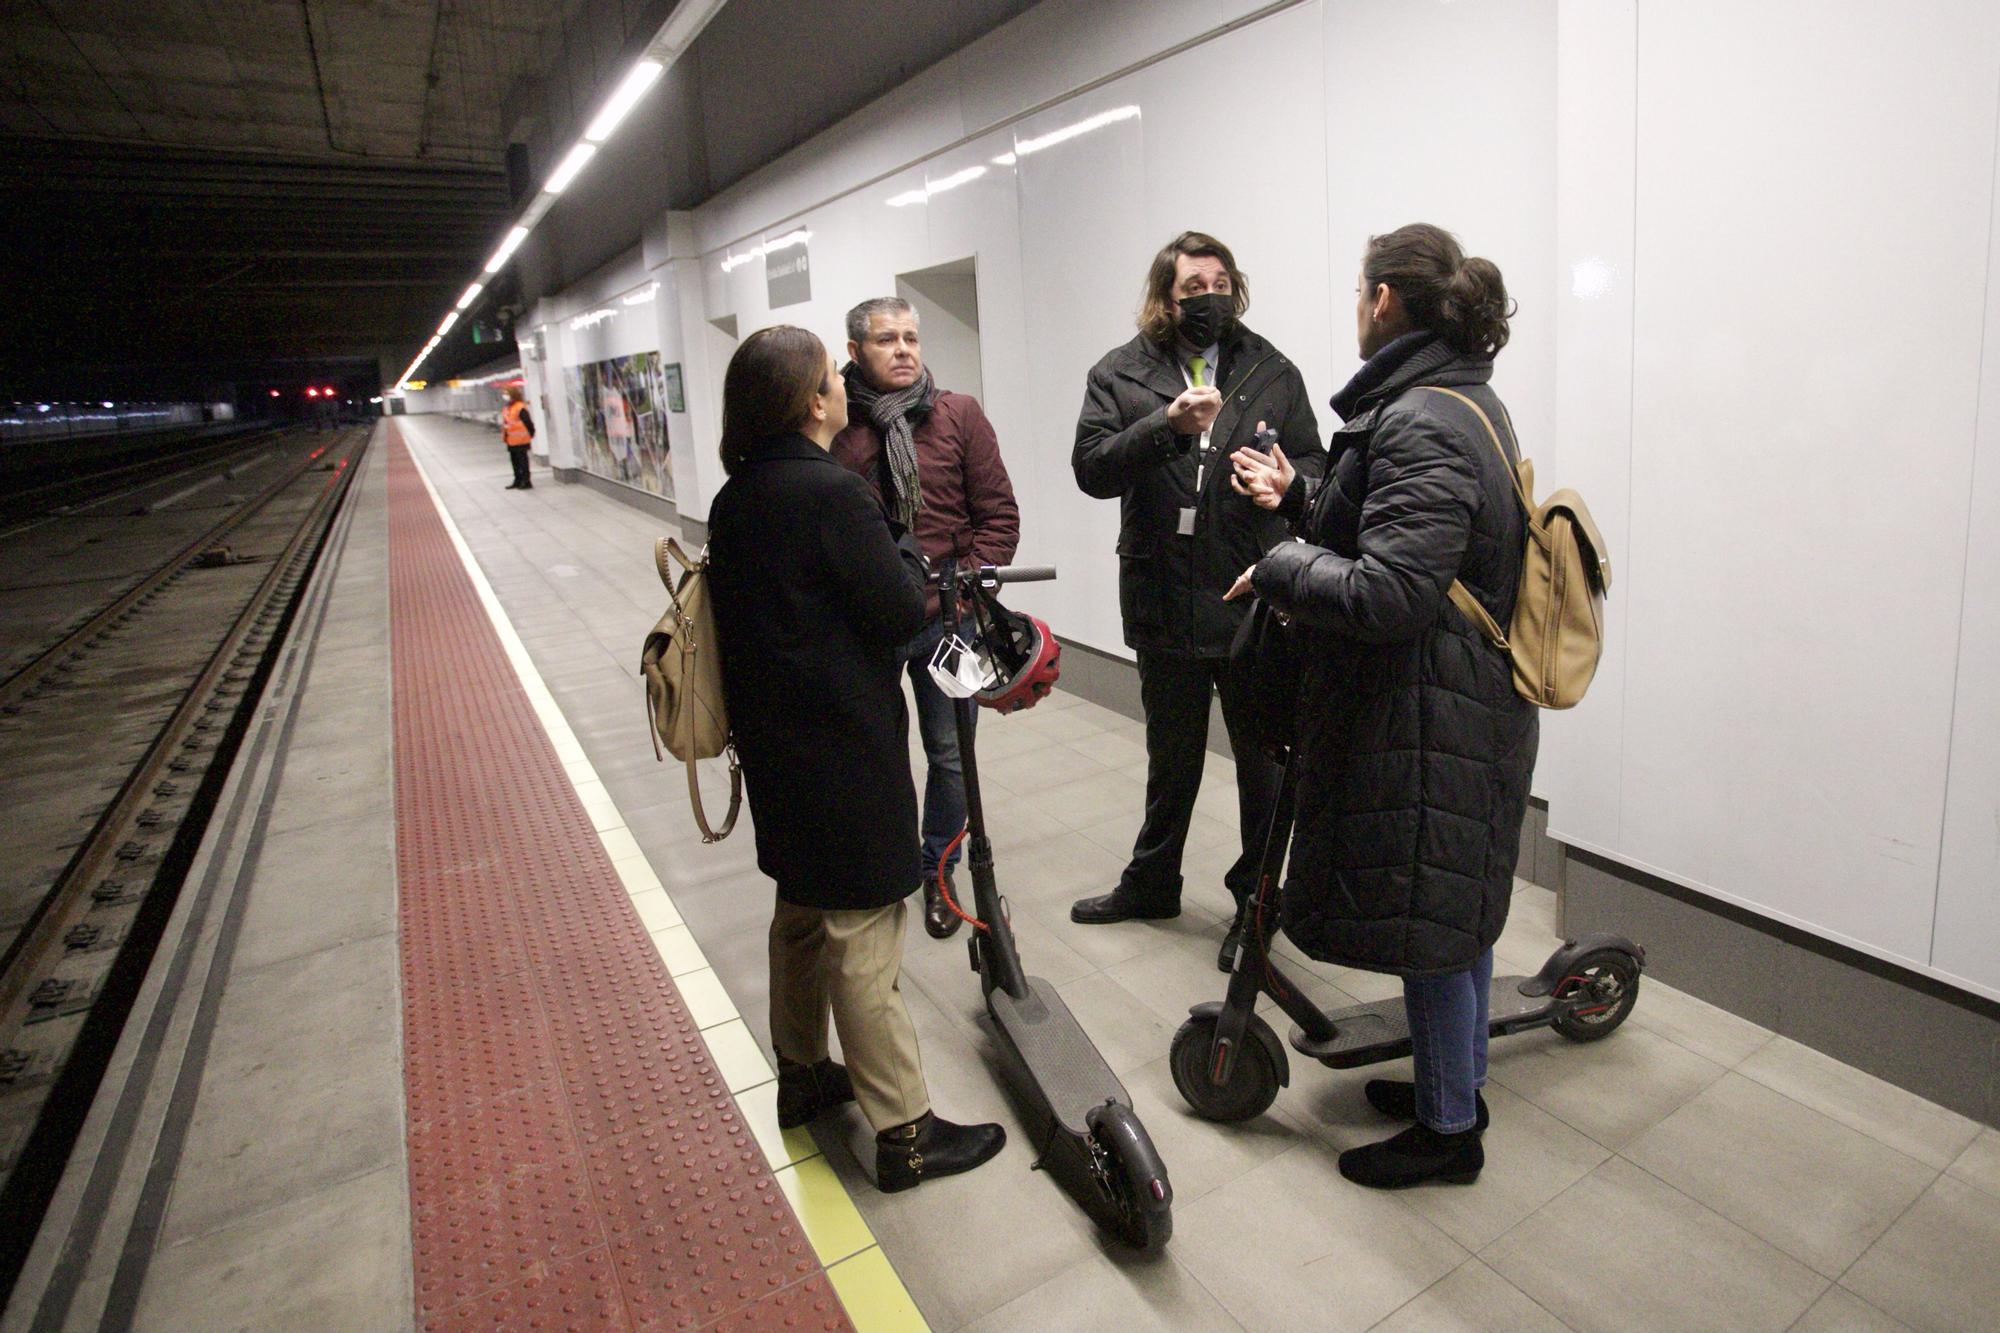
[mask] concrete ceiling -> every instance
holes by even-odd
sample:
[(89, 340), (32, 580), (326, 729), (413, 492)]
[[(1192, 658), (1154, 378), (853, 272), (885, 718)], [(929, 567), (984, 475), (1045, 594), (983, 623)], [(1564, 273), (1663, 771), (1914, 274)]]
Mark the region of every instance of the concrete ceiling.
[[(0, 393), (92, 393), (120, 376), (308, 359), (360, 359), (393, 377), (468, 281), (536, 181), (676, 5), (664, 0), (8, 0), (0, 27), (0, 294), (9, 324), (0, 340)], [(697, 202), (1032, 4), (1032, 0), (732, 0), (656, 96), (671, 130), (639, 179), (591, 183), (555, 220), (564, 262), (539, 261), (534, 281), (570, 276), (636, 237), (636, 217)], [(492, 355), (469, 345), (466, 320), (438, 356), (440, 374)], [(488, 305), (519, 299), (510, 267)]]

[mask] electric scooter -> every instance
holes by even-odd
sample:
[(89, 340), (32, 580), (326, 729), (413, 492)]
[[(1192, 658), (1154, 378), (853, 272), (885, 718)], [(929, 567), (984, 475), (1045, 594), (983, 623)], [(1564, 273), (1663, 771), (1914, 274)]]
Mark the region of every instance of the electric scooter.
[[(1119, 1238), (1142, 1251), (1158, 1252), (1172, 1235), (1172, 1190), (1165, 1167), (1132, 1106), (1129, 1095), (1052, 984), (1024, 973), (1005, 900), (998, 891), (979, 785), (972, 696), (953, 700), (967, 805), (967, 861), (974, 893), (968, 949), (990, 1014), (1009, 1056), (1007, 1072), (1027, 1110), (1039, 1153), (1036, 1168), (1050, 1170)], [(1052, 567), (965, 566), (946, 560), (937, 574), (947, 649), (965, 646), (959, 638), (961, 599), (970, 605), (982, 649), (1011, 672), (1021, 669), (1025, 654), (1044, 653), (1051, 683), (1059, 649), (1043, 624), (1001, 608), (993, 590), (1005, 583), (1054, 579)], [(1047, 686), (1004, 704), (1010, 710), (1031, 706)], [(951, 901), (941, 864), (938, 883)]]
[[(1289, 752), (1248, 922), (1233, 956), (1225, 1000), (1194, 1005), (1172, 1040), (1170, 1066), (1176, 1086), (1198, 1116), (1217, 1122), (1242, 1122), (1266, 1111), (1289, 1080), (1288, 1058), (1274, 1030), (1254, 1011), (1260, 995), (1269, 995), (1293, 1023), (1289, 1036), (1293, 1049), (1332, 1068), (1347, 1069), (1401, 1058), (1412, 1052), (1405, 1005), (1400, 997), (1332, 1010), (1321, 1010), (1287, 977), (1269, 951), (1277, 926), (1273, 899), (1289, 841), (1295, 773)], [(1566, 940), (1533, 976), (1494, 977), (1489, 1000), (1489, 1036), (1498, 1037), (1549, 1026), (1574, 1042), (1593, 1042), (1607, 1037), (1621, 1025), (1636, 1003), (1645, 957), (1643, 949), (1619, 935), (1594, 932)]]

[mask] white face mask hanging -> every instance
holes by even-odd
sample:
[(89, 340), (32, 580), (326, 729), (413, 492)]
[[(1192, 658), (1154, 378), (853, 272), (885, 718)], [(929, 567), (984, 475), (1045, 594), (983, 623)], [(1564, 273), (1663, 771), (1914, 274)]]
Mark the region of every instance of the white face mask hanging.
[(988, 662), (955, 635), (941, 641), (928, 666), (929, 674), (941, 691), (951, 698), (971, 698), (980, 691), (992, 687), (999, 679)]

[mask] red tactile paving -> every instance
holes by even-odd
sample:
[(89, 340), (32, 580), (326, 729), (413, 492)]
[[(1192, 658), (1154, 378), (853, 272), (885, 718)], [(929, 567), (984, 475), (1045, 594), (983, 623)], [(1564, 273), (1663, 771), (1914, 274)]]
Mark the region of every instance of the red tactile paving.
[(426, 1330), (833, 1330), (852, 1327), (626, 895), (527, 700), (393, 423), (389, 426), (389, 513), (399, 907), (417, 1315)]

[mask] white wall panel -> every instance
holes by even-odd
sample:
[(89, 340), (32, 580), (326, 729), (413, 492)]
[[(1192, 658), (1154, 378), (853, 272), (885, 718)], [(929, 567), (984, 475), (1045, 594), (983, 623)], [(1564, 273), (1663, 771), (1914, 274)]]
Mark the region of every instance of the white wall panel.
[[(1976, 454), (1970, 485), (1970, 522), (1940, 870), (1933, 962), (1940, 971), (1984, 988), (1986, 994), (2000, 999), (2000, 285), (1992, 280), (2000, 268), (2000, 228), (1993, 231), (1987, 259), (1986, 300)], [(2000, 180), (1995, 181), (1993, 214), (2000, 217)]]
[(1928, 964), (1965, 540), (1993, 158), (1996, 11), (1991, 4), (1685, 0), (1644, 8), (1639, 26), (1636, 326), (1625, 716), (1621, 853), (1810, 927), (1920, 965)]
[(1332, 277), (1333, 355), (1330, 392), (1360, 367), (1353, 322), (1354, 288), (1366, 239), (1408, 223), (1429, 222), (1455, 232), (1468, 251), (1496, 262), (1520, 308), (1510, 343), (1496, 363), (1495, 388), (1506, 401), (1531, 457), (1553, 433), (1556, 0), (1419, 0), (1344, 0), (1326, 7), (1324, 72), (1329, 199), (1325, 232)]
[(1572, 486), (1586, 497), (1610, 550), (1614, 579), (1608, 610), (1605, 651), (1585, 704), (1567, 713), (1544, 713), (1535, 788), (1549, 803), (1549, 832), (1563, 841), (1608, 851), (1619, 846), (1623, 754), (1624, 664), (1630, 619), (1629, 545), (1634, 241), (1637, 0), (1561, 0), (1558, 11), (1557, 57), (1556, 324), (1555, 431), (1534, 447), (1540, 487)]

